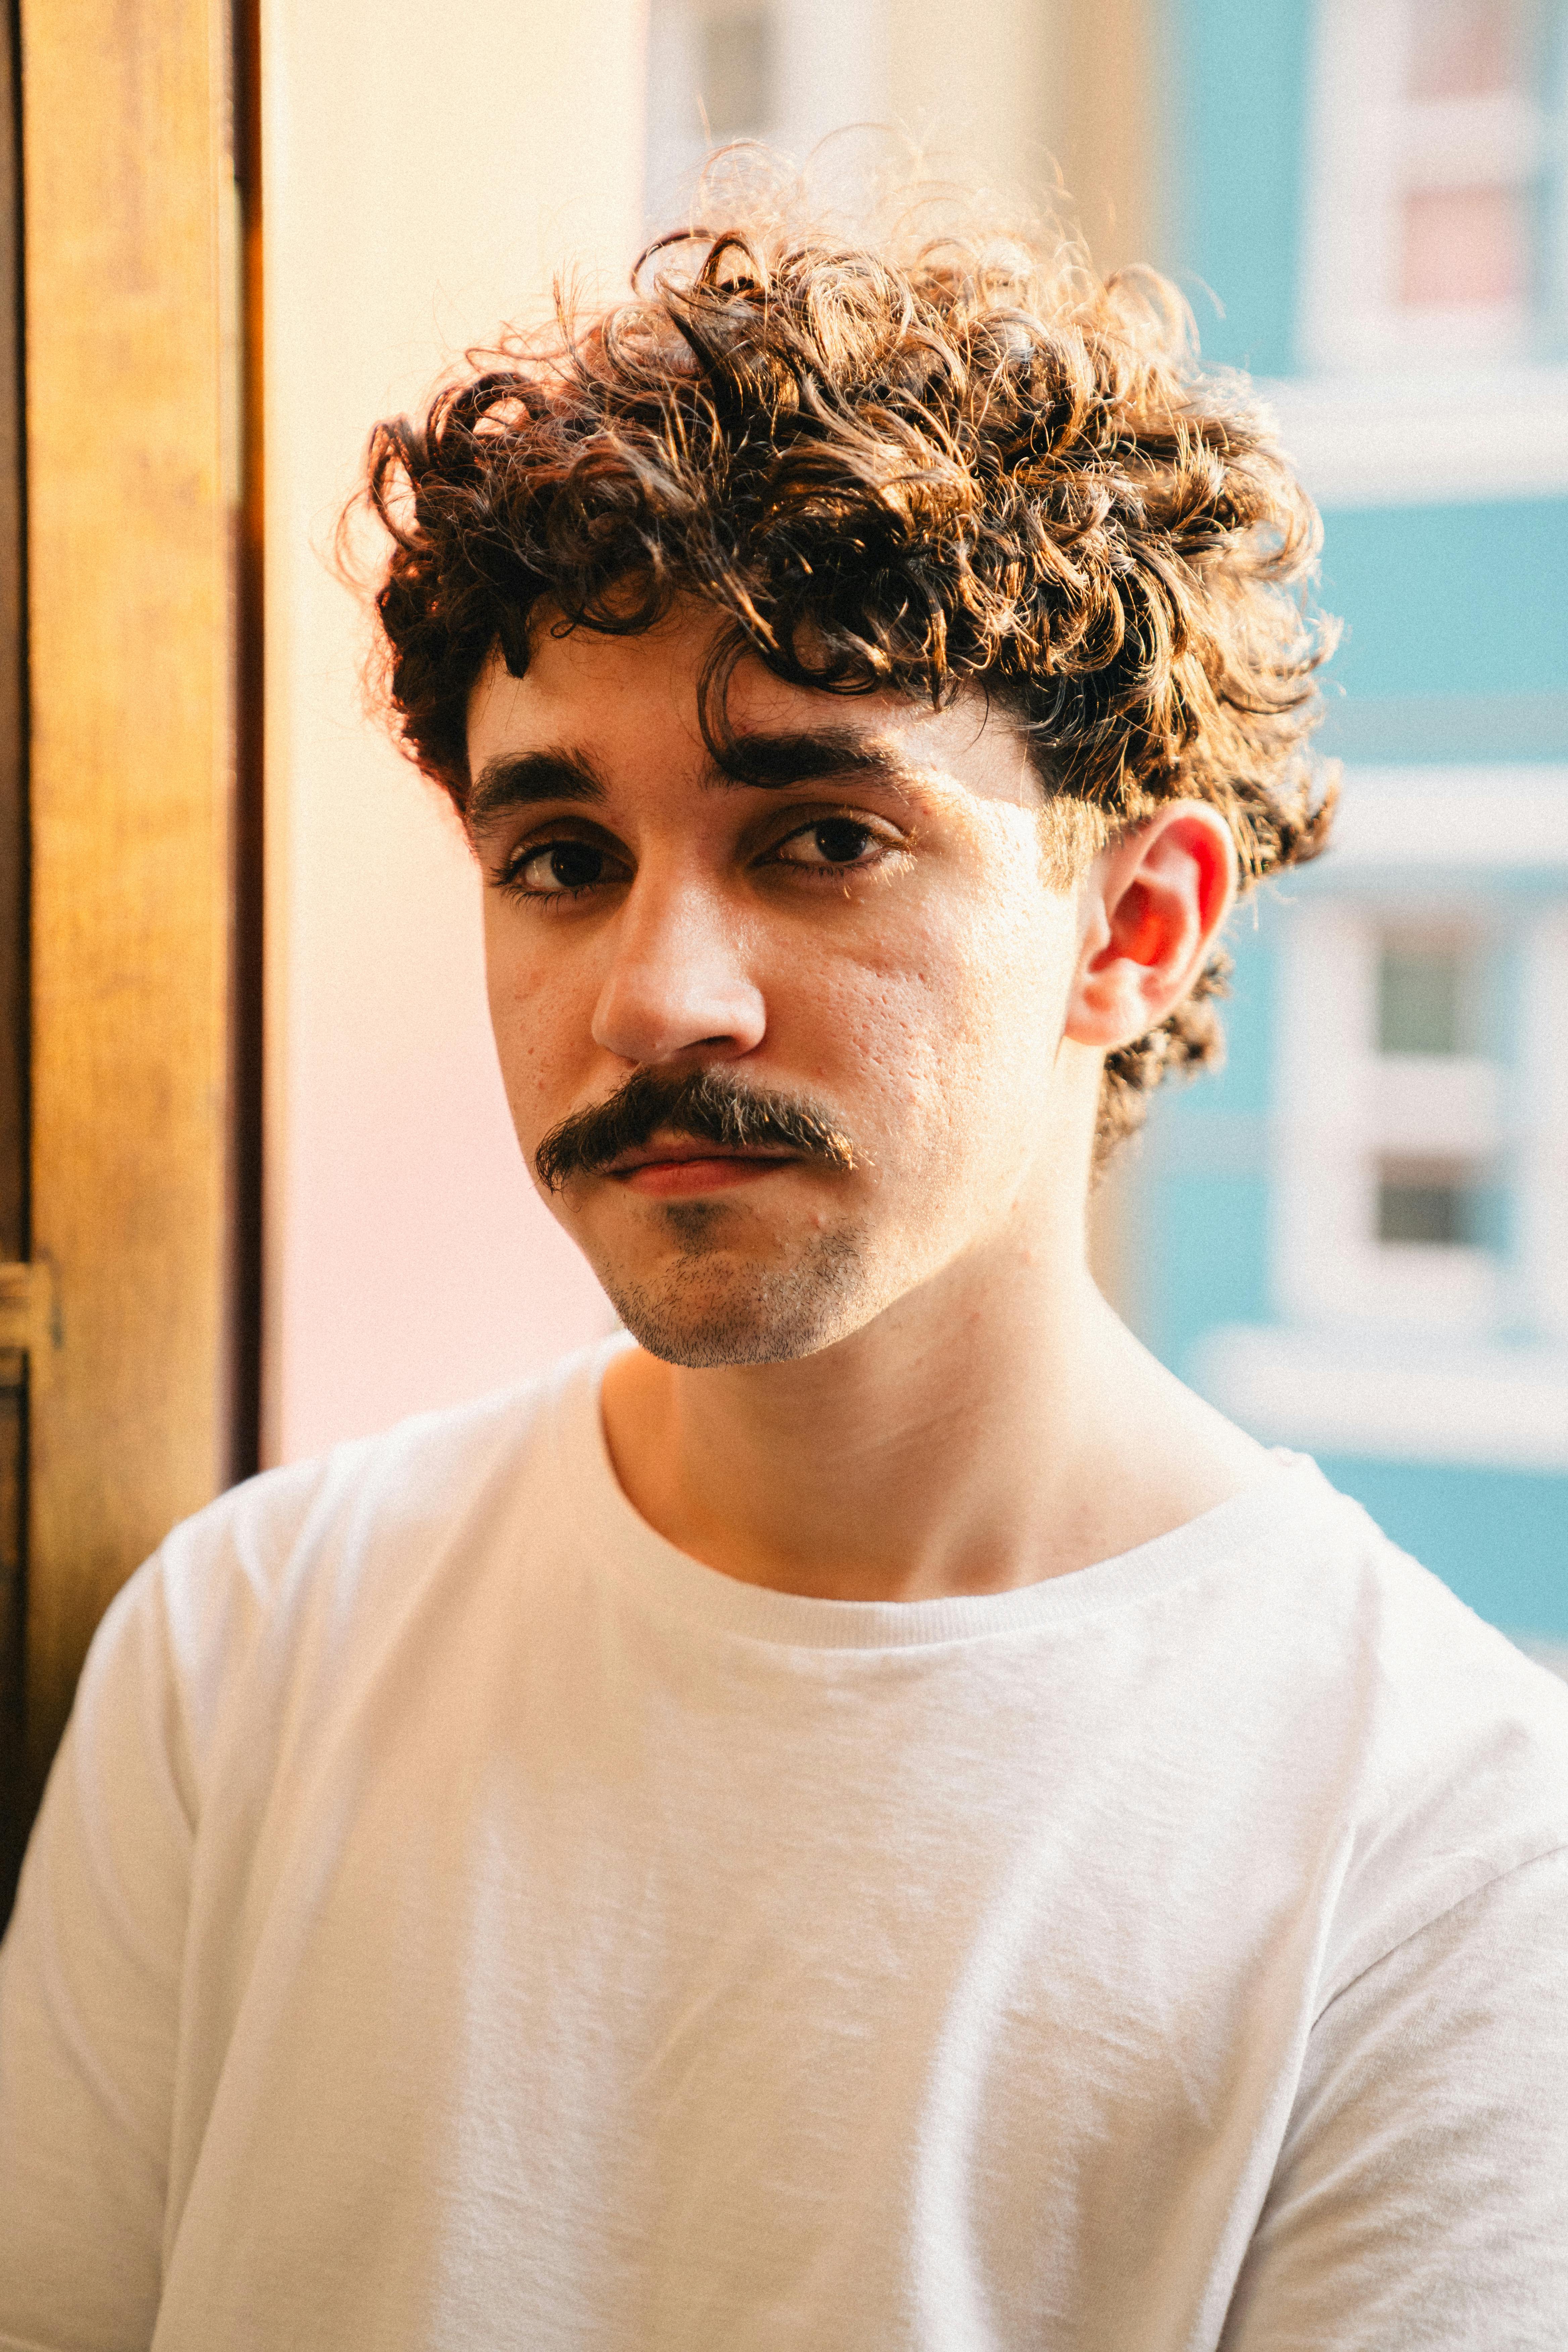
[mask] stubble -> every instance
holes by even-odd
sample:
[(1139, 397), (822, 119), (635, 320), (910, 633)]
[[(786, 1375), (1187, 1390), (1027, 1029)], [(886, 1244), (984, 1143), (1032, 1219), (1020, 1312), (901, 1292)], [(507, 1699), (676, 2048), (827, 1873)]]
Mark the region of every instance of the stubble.
[(798, 1360), (831, 1344), (865, 1318), (866, 1270), (862, 1237), (852, 1228), (818, 1232), (785, 1265), (763, 1265), (739, 1254), (731, 1247), (732, 1213), (726, 1202), (689, 1201), (664, 1203), (658, 1213), (679, 1248), (648, 1283), (618, 1282), (601, 1274), (601, 1280), (623, 1324), (646, 1351), (665, 1361), (691, 1370)]

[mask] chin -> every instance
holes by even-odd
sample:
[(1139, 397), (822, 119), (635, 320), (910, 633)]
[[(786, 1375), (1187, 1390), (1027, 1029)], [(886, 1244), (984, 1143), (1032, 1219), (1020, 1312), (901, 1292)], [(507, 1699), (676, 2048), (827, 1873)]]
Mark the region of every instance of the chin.
[(678, 1256), (645, 1283), (618, 1279), (601, 1267), (595, 1270), (624, 1326), (648, 1354), (689, 1370), (795, 1360), (828, 1347), (870, 1318), (875, 1310), (857, 1235), (839, 1232), (818, 1236), (800, 1259), (786, 1268), (763, 1266), (725, 1252)]

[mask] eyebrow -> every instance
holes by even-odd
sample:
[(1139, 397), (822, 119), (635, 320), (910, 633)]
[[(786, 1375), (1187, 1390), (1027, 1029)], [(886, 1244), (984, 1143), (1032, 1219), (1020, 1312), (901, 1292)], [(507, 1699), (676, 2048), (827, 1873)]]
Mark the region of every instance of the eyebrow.
[[(852, 777), (879, 780), (898, 790), (908, 781), (912, 771), (889, 742), (848, 729), (820, 729), (783, 733), (755, 733), (731, 738), (710, 767), (706, 781), (710, 787), (784, 790), (799, 783)], [(481, 769), (471, 788), (467, 812), (469, 827), (479, 831), (506, 811), (548, 803), (596, 803), (608, 797), (604, 782), (587, 756), (566, 749), (547, 749), (493, 759)]]
[(726, 743), (713, 771), (712, 782), (768, 790), (845, 777), (878, 778), (897, 785), (910, 774), (907, 764), (888, 741), (847, 729), (823, 729), (784, 733), (758, 733), (735, 737)]
[(486, 762), (472, 783), (465, 814), (470, 829), (480, 830), (508, 810), (562, 801), (580, 803), (602, 802), (606, 796), (605, 785), (590, 761), (581, 754), (561, 750), (547, 750), (515, 755), (503, 755)]

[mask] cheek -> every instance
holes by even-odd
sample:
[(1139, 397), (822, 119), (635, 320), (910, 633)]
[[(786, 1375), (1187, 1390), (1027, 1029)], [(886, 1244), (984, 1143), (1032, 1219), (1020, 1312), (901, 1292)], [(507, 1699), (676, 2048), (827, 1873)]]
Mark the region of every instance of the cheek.
[(578, 1083), (576, 1041), (588, 1033), (592, 1013), (591, 995), (584, 1012), (581, 1003), (587, 982), (568, 960), (540, 954), (536, 942), (519, 939), (519, 926), (509, 920), (510, 908), (486, 907), (484, 928), (486, 986), (492, 1028), (506, 1093), (521, 1134), (541, 1133), (561, 1115), (563, 1094), (570, 1094)]
[(1076, 950), (1074, 909), (1029, 880), (1016, 887), (932, 896), (899, 926), (895, 950), (836, 960), (814, 975), (809, 989), (795, 982), (797, 1032), (817, 1049), (809, 1058), (788, 1057), (839, 1100), (885, 1168), (935, 1158), (973, 1160), (979, 1145), (991, 1139), (1012, 1157), (1008, 1137), (1036, 1129), (1059, 1042)]

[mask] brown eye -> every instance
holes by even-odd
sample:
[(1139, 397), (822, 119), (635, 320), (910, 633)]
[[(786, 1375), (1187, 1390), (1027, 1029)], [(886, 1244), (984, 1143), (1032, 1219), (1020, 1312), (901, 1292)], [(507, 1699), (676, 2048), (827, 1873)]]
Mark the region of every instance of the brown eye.
[(545, 895), (591, 888), (605, 879), (607, 861), (605, 851), (592, 842), (566, 839), (544, 845), (531, 851), (518, 870), (518, 878), (524, 888)]
[(779, 846), (778, 856), (784, 862), (816, 867), (849, 867), (863, 862), (868, 850), (883, 846), (869, 826), (853, 818), (834, 816), (821, 820), (794, 835)]

